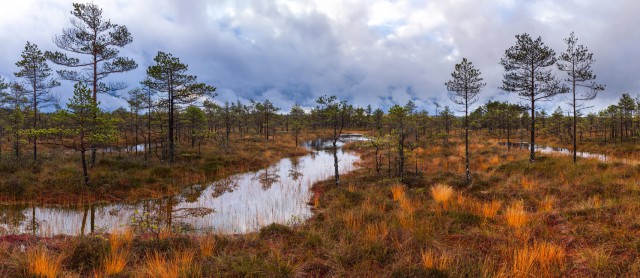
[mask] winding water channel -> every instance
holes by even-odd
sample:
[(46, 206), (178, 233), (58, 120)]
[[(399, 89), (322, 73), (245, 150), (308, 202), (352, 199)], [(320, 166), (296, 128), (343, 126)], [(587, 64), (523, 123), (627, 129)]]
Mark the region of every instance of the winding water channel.
[[(312, 151), (304, 156), (284, 159), (266, 168), (254, 172), (238, 174), (206, 185), (195, 185), (185, 190), (180, 195), (168, 198), (145, 200), (133, 203), (119, 203), (66, 207), (15, 205), (0, 206), (0, 235), (22, 234), (26, 233), (42, 236), (86, 234), (92, 232), (106, 232), (121, 231), (132, 223), (133, 218), (138, 223), (154, 223), (163, 226), (179, 227), (184, 230), (207, 231), (230, 234), (251, 232), (271, 223), (290, 224), (303, 221), (313, 215), (309, 203), (311, 196), (311, 187), (314, 183), (331, 178), (333, 174), (333, 153), (327, 148), (331, 145), (329, 140), (318, 139), (303, 144)], [(339, 172), (344, 174), (357, 169), (355, 163), (360, 159), (355, 154), (338, 148)], [(346, 141), (363, 140), (362, 135), (344, 136), (339, 143), (340, 148)]]

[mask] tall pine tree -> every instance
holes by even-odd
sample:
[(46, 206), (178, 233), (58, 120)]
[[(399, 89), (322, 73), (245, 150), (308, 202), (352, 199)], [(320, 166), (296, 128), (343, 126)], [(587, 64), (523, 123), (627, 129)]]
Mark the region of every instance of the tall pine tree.
[(29, 102), (33, 111), (32, 131), (31, 129), (33, 148), (33, 160), (37, 161), (37, 140), (38, 118), (38, 109), (42, 107), (53, 105), (57, 105), (58, 101), (57, 97), (51, 93), (51, 89), (61, 85), (55, 78), (49, 78), (51, 74), (51, 70), (42, 51), (38, 49), (37, 45), (27, 42), (27, 43), (21, 55), (22, 60), (15, 62), (20, 71), (13, 73), (16, 77), (25, 79), (26, 83), (22, 86), (30, 92)]
[(555, 52), (543, 43), (540, 36), (534, 41), (529, 35), (525, 33), (520, 35), (516, 35), (516, 44), (505, 51), (505, 55), (501, 60), (500, 64), (504, 66), (505, 72), (503, 82), (502, 89), (508, 92), (515, 92), (521, 97), (528, 100), (531, 105), (531, 117), (530, 162), (534, 162), (535, 158), (535, 105), (537, 101), (547, 100), (556, 95), (568, 92), (568, 89), (560, 80), (556, 79), (550, 67), (556, 64)]
[[(566, 52), (561, 53), (559, 61), (557, 65), (559, 70), (566, 72), (568, 76), (565, 80), (571, 88), (572, 97), (571, 106), (573, 110), (572, 136), (573, 144), (573, 162), (576, 163), (577, 157), (577, 120), (578, 114), (584, 107), (584, 102), (594, 99), (599, 91), (604, 90), (604, 85), (598, 84), (593, 81), (596, 77), (591, 69), (592, 65), (595, 61), (593, 58), (593, 53), (589, 52), (588, 48), (583, 45), (576, 45), (578, 39), (572, 31), (569, 37), (564, 39), (567, 46)], [(581, 88), (581, 90), (576, 89)]]
[[(92, 102), (97, 103), (97, 93), (108, 93), (127, 87), (122, 83), (112, 83), (108, 85), (100, 81), (114, 73), (126, 72), (137, 68), (137, 63), (132, 59), (119, 56), (119, 49), (131, 43), (133, 39), (126, 26), (111, 23), (109, 19), (103, 19), (103, 10), (93, 3), (82, 4), (73, 3), (71, 23), (74, 27), (63, 29), (62, 35), (54, 37), (54, 42), (58, 47), (66, 52), (89, 57), (85, 60), (75, 57), (70, 57), (62, 52), (45, 52), (45, 56), (54, 63), (71, 69), (57, 71), (61, 79), (88, 84), (92, 86)], [(95, 148), (92, 148), (91, 166), (95, 166)]]
[(468, 118), (469, 106), (473, 104), (478, 100), (477, 96), (485, 85), (487, 84), (482, 82), (481, 72), (473, 66), (474, 65), (465, 58), (463, 58), (462, 62), (455, 65), (454, 72), (451, 73), (452, 79), (445, 84), (450, 94), (450, 99), (455, 103), (464, 107), (465, 116), (464, 120), (465, 130), (465, 159), (466, 177), (467, 183), (471, 181), (469, 159), (469, 134), (468, 136), (469, 129)]

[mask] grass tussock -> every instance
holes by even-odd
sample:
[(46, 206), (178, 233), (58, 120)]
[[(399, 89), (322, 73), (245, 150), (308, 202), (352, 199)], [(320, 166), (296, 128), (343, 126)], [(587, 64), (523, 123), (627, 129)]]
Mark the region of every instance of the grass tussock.
[(216, 238), (212, 235), (206, 235), (202, 237), (201, 237), (198, 243), (199, 243), (199, 247), (200, 253), (203, 257), (207, 258), (213, 256), (215, 251), (216, 251), (217, 242)]
[(505, 211), (504, 216), (508, 225), (516, 229), (520, 229), (528, 223), (529, 219), (528, 214), (524, 208), (524, 204), (523, 201), (518, 201), (511, 204)]
[(538, 211), (545, 213), (548, 213), (553, 211), (554, 203), (556, 202), (556, 198), (552, 196), (546, 196), (539, 202)]
[(27, 273), (32, 276), (38, 277), (51, 278), (55, 278), (60, 276), (62, 272), (62, 256), (54, 254), (50, 251), (43, 247), (39, 247), (34, 249), (27, 252)]
[(102, 266), (103, 264), (103, 272), (104, 276), (109, 277), (121, 273), (125, 270), (130, 252), (131, 245), (134, 235), (131, 230), (127, 230), (123, 233), (113, 233), (108, 236), (109, 246), (109, 252), (103, 259)]
[(171, 260), (156, 252), (153, 253), (147, 255), (144, 261), (144, 265), (140, 272), (143, 277), (166, 278), (177, 277), (196, 277), (200, 276), (201, 270), (200, 266), (194, 263), (194, 254), (189, 252), (177, 252)]
[(397, 201), (404, 198), (405, 194), (405, 186), (401, 184), (395, 184), (390, 187), (390, 188), (392, 195), (392, 199)]
[(443, 184), (437, 184), (430, 188), (430, 193), (434, 201), (441, 206), (446, 209), (450, 201), (450, 200), (454, 194), (454, 190), (451, 186)]
[(505, 276), (514, 277), (555, 277), (564, 268), (565, 258), (565, 252), (563, 248), (555, 244), (546, 242), (536, 242), (530, 246), (525, 246), (521, 248), (517, 248), (513, 253), (513, 262), (511, 268), (511, 272)]
[(502, 202), (498, 200), (493, 200), (490, 202), (486, 203), (482, 203), (480, 206), (480, 213), (484, 218), (489, 219), (494, 219), (501, 208), (502, 206)]
[(424, 250), (420, 252), (422, 266), (427, 269), (435, 269), (441, 271), (446, 271), (451, 265), (453, 260), (451, 256), (447, 254), (441, 254), (431, 249), (427, 249), (429, 250)]

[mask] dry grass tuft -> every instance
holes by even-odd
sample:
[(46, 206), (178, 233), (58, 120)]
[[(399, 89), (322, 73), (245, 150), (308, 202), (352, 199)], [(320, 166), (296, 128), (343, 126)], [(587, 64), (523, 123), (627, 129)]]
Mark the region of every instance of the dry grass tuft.
[(521, 186), (526, 190), (532, 191), (535, 187), (535, 182), (532, 181), (523, 176), (522, 178), (521, 176)]
[(354, 211), (350, 211), (344, 214), (344, 216), (345, 226), (353, 231), (357, 231), (361, 229), (363, 222), (363, 217), (360, 213), (352, 212)]
[(498, 165), (500, 162), (500, 160), (498, 156), (492, 156), (489, 161), (489, 164), (494, 165)]
[(528, 214), (524, 209), (524, 205), (523, 201), (519, 201), (514, 203), (507, 208), (505, 212), (505, 217), (508, 225), (517, 229), (522, 227), (527, 224), (528, 220)]
[(206, 258), (211, 257), (214, 253), (216, 249), (217, 243), (216, 239), (213, 235), (207, 234), (207, 235), (200, 238), (199, 241), (199, 247), (201, 255)]
[(538, 210), (541, 212), (547, 213), (552, 211), (553, 209), (554, 203), (556, 202), (556, 198), (552, 196), (545, 196), (545, 198), (544, 199), (540, 201)]
[(415, 220), (413, 216), (413, 214), (402, 212), (404, 211), (399, 211), (397, 215), (398, 217), (399, 222), (402, 228), (407, 229), (413, 229), (415, 226)]
[(170, 260), (166, 259), (155, 251), (153, 254), (148, 254), (144, 262), (144, 266), (141, 270), (143, 277), (155, 277), (159, 278), (182, 277), (187, 277), (198, 276), (199, 270), (196, 265), (193, 264), (194, 256), (192, 252), (181, 252), (176, 254), (174, 258)]
[(319, 201), (320, 199), (318, 194), (315, 194), (314, 199), (314, 203), (313, 207), (316, 209), (319, 208), (319, 203), (320, 203)]
[(445, 208), (447, 207), (448, 203), (450, 200), (454, 193), (454, 192), (453, 188), (448, 185), (441, 184), (437, 184), (431, 188), (430, 191), (431, 195), (436, 203), (441, 205)]
[(105, 276), (109, 277), (109, 276), (121, 273), (125, 268), (127, 264), (128, 250), (121, 250), (123, 251), (112, 252), (106, 256), (103, 260), (103, 272)]
[(27, 271), (31, 276), (40, 277), (53, 278), (57, 277), (61, 274), (62, 266), (61, 267), (62, 260), (62, 256), (52, 254), (45, 248), (37, 248), (33, 250), (30, 250), (27, 254)]
[(590, 270), (594, 271), (596, 273), (600, 273), (604, 272), (607, 268), (611, 266), (612, 260), (611, 253), (602, 248), (585, 248), (577, 254), (579, 259), (587, 264)]
[(153, 253), (153, 255), (147, 255), (144, 262), (144, 266), (142, 270), (143, 275), (149, 277), (156, 277), (160, 278), (177, 277), (179, 273), (178, 264), (173, 264), (168, 260), (158, 253)]
[(563, 267), (564, 265), (566, 255), (563, 248), (555, 244), (547, 242), (542, 242), (538, 243), (535, 243), (533, 247), (537, 256), (537, 260), (540, 265), (541, 269), (546, 271), (548, 273), (551, 267), (555, 266), (559, 267)]
[(410, 215), (414, 215), (413, 214), (418, 206), (416, 205), (414, 205), (414, 201), (413, 201), (409, 198), (405, 197), (399, 200), (399, 202), (400, 210), (401, 208), (402, 212)]
[(593, 205), (593, 208), (601, 208), (603, 203), (601, 198), (599, 198), (601, 197), (597, 195), (590, 198), (589, 202)]
[(405, 188), (403, 185), (399, 184), (395, 184), (391, 186), (391, 188), (392, 196), (393, 200), (399, 200), (403, 198), (404, 198), (406, 191), (405, 193)]
[(378, 223), (371, 224), (367, 224), (365, 228), (365, 239), (371, 242), (379, 240), (384, 240), (387, 236), (389, 234), (389, 230), (387, 226), (386, 222), (376, 222)]
[(103, 269), (103, 273), (105, 276), (109, 276), (121, 273), (125, 268), (127, 264), (127, 259), (129, 255), (130, 245), (133, 239), (134, 234), (131, 230), (127, 230), (123, 233), (112, 233), (108, 236), (110, 248), (109, 254), (103, 258), (102, 263)]
[(488, 219), (492, 219), (495, 218), (495, 217), (502, 206), (502, 202), (498, 200), (493, 200), (489, 203), (482, 203), (480, 209), (481, 214), (484, 218)]
[(421, 261), (424, 268), (431, 269), (436, 269), (442, 271), (446, 270), (450, 265), (452, 261), (452, 256), (445, 254), (439, 254), (431, 250), (422, 250), (421, 253)]
[(565, 252), (563, 248), (555, 244), (546, 242), (536, 242), (531, 246), (527, 246), (515, 250), (513, 258), (512, 271), (508, 276), (515, 277), (553, 277), (557, 275), (555, 271), (560, 269), (564, 266), (565, 258)]
[(468, 201), (466, 197), (461, 194), (458, 194), (456, 197), (455, 204), (459, 207), (463, 208), (464, 207), (468, 204)]

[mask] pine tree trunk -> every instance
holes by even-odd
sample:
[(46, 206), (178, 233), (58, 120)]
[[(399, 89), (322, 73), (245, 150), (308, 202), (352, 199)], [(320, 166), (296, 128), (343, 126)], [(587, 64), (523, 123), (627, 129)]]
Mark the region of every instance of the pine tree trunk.
[(87, 164), (85, 156), (85, 149), (81, 150), (81, 161), (83, 169), (83, 173), (85, 186), (89, 186), (89, 177), (87, 168)]

